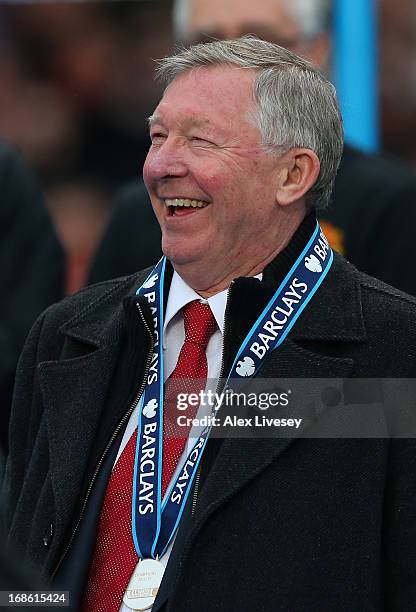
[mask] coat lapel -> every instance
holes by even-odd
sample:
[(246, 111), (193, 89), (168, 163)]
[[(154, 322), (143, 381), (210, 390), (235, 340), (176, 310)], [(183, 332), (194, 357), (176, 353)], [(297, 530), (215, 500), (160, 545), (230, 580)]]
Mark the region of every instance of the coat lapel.
[[(42, 362), (39, 366), (40, 386), (44, 403), (49, 444), (51, 478), (60, 524), (65, 525), (79, 496), (92, 445), (100, 423), (100, 417), (117, 359), (124, 328), (124, 318), (121, 297), (116, 308), (109, 303), (114, 291), (110, 291), (97, 304), (95, 309), (90, 306), (60, 328), (60, 332), (65, 338), (61, 360)], [(124, 295), (128, 292), (128, 288), (124, 287)]]

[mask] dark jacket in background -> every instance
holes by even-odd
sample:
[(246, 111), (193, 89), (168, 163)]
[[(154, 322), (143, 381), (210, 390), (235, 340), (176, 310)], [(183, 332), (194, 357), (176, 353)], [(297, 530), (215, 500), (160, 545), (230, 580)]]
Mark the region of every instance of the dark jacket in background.
[(91, 269), (88, 284), (91, 284), (134, 273), (156, 263), (161, 256), (161, 231), (153, 211), (147, 191), (142, 181), (137, 180), (121, 189), (115, 200), (115, 205), (107, 230), (101, 243)]
[(7, 427), (16, 365), (26, 337), (31, 327), (38, 316), (46, 307), (62, 298), (64, 294), (65, 260), (63, 250), (58, 240), (37, 181), (32, 171), (14, 150), (0, 141), (0, 407), (0, 445), (7, 447)]
[(416, 295), (416, 276), (413, 269), (414, 252), (413, 248), (416, 229), (416, 173), (402, 163), (386, 157), (365, 154), (349, 146), (345, 146), (341, 163), (334, 186), (333, 201), (320, 216), (341, 232), (342, 253), (359, 269), (413, 295)]
[[(382, 406), (376, 404), (376, 438), (322, 439), (307, 438), (210, 440), (202, 460), (200, 488), (193, 513), (189, 501), (154, 609), (175, 612), (286, 611), (329, 612), (413, 612), (416, 595), (416, 440), (390, 440), (392, 421)], [(74, 563), (87, 563), (92, 553), (102, 494), (95, 496), (95, 489), (109, 478), (119, 430), (127, 422), (135, 395), (141, 386), (150, 345), (149, 335), (136, 307), (139, 300), (150, 327), (152, 315), (146, 301), (134, 294), (147, 275), (144, 271), (134, 276), (94, 285), (52, 307), (39, 318), (30, 335), (20, 361), (12, 421), (12, 445), (5, 476), (5, 513), (9, 541), (50, 579), (63, 559), (75, 554), (76, 540), (85, 523), (85, 507), (89, 520), (90, 545)], [(416, 371), (416, 300), (361, 273), (336, 254), (332, 269), (283, 344), (266, 359), (261, 371), (262, 379), (319, 377), (341, 379), (384, 376), (414, 378)], [(293, 241), (264, 271), (263, 281), (247, 278), (235, 280), (228, 303), (224, 337), (224, 369), (228, 371), (240, 342), (293, 262)], [(329, 427), (349, 417), (357, 401), (353, 396), (350, 406), (331, 399), (310, 408)], [(413, 397), (407, 407), (411, 416), (415, 414)], [(170, 266), (166, 276), (166, 295), (172, 272)], [(297, 408), (310, 403), (301, 396)]]
[[(334, 187), (333, 198), (327, 210), (319, 214), (323, 228), (333, 247), (344, 256), (360, 270), (411, 294), (416, 296), (416, 275), (413, 269), (413, 248), (416, 229), (416, 175), (403, 164), (380, 156), (368, 155), (346, 145)], [(109, 227), (95, 259), (89, 282), (98, 282), (135, 272), (156, 262), (161, 255), (159, 226), (152, 212), (149, 198), (143, 184), (138, 181), (126, 187), (120, 194)]]

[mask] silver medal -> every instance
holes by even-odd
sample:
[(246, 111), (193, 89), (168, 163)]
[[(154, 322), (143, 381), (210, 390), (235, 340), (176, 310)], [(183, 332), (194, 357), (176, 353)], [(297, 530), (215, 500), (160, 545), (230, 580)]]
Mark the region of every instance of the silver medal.
[(160, 561), (152, 559), (144, 559), (138, 563), (131, 577), (128, 585), (123, 597), (123, 601), (125, 605), (134, 610), (142, 611), (147, 610), (153, 605), (164, 574), (165, 568)]

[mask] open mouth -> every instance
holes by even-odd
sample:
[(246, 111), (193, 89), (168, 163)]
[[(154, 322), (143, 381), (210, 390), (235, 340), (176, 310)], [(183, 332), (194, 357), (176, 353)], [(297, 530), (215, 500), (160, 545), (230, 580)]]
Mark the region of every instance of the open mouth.
[(194, 213), (208, 206), (208, 202), (200, 200), (183, 198), (176, 198), (172, 199), (166, 199), (165, 204), (167, 207), (168, 212), (168, 216), (182, 216)]

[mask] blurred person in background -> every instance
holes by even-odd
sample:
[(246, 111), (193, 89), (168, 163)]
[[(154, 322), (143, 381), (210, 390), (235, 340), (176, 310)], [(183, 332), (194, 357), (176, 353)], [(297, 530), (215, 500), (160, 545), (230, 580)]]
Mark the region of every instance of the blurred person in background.
[[(322, 225), (333, 247), (360, 269), (405, 291), (416, 295), (416, 279), (412, 266), (414, 229), (416, 225), (416, 175), (403, 164), (384, 157), (366, 154), (346, 144), (334, 188), (332, 201), (328, 209), (320, 213)], [(309, 59), (326, 72), (328, 68), (331, 46), (331, 3), (327, 0), (263, 0), (260, 4), (247, 0), (175, 0), (173, 8), (173, 24), (176, 38), (185, 43), (209, 41), (213, 38), (231, 38), (249, 33), (285, 46)], [(98, 250), (90, 280), (97, 281), (109, 278), (113, 275), (122, 275), (146, 265), (141, 248), (140, 233), (156, 232), (156, 220), (151, 219), (147, 228), (142, 224), (142, 212), (148, 205), (142, 187), (138, 184), (137, 189), (131, 188), (128, 197), (123, 197), (123, 206), (115, 209), (104, 242)], [(107, 267), (107, 263), (116, 252), (114, 247), (117, 242), (117, 266)], [(153, 249), (155, 261), (161, 252), (156, 244)], [(135, 252), (130, 252), (126, 244), (137, 244)], [(400, 237), (400, 250), (398, 242), (393, 237)]]
[(88, 285), (124, 275), (132, 274), (138, 270), (153, 265), (161, 256), (161, 231), (153, 212), (147, 192), (143, 183), (137, 180), (128, 184), (121, 189), (115, 199), (114, 209), (106, 232), (93, 262), (89, 277)]
[(0, 327), (0, 446), (7, 449), (7, 431), (16, 365), (27, 334), (38, 315), (50, 305), (62, 298), (64, 294), (65, 262), (64, 253), (56, 234), (41, 191), (33, 172), (18, 154), (4, 142), (0, 142)]
[(416, 132), (416, 9), (414, 0), (380, 0), (379, 4), (380, 12), (380, 41), (381, 110), (383, 147), (408, 162), (416, 170), (416, 148), (414, 136)]

